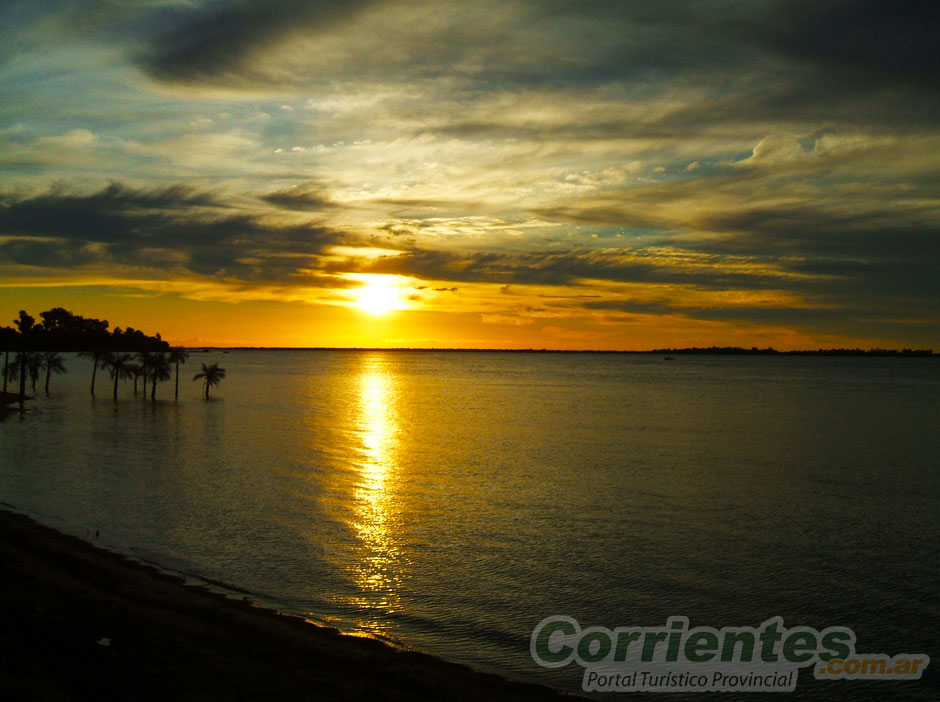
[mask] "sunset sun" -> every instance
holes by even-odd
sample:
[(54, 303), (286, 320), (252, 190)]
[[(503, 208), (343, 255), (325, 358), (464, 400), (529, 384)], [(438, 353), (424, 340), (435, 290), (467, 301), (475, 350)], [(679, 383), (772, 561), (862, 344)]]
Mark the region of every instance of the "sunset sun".
[(381, 276), (370, 276), (369, 280), (364, 280), (362, 287), (356, 290), (354, 303), (358, 308), (371, 315), (380, 316), (390, 312), (403, 309), (405, 306), (401, 291), (393, 282)]

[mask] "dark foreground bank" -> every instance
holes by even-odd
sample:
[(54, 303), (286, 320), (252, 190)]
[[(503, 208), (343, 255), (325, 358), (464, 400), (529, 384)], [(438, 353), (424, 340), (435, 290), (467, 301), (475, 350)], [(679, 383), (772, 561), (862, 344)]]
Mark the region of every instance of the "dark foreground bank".
[(251, 699), (400, 700), (423, 699), (557, 700), (564, 697), (546, 688), (509, 681), (420, 653), (401, 651), (374, 640), (348, 636), (213, 593), (41, 525), (21, 515), (0, 511), (0, 620), (4, 623), (0, 656), (0, 698), (56, 700), (87, 699)]
[[(19, 397), (18, 393), (15, 393), (0, 391), (0, 421), (4, 420), (18, 410), (14, 407), (14, 403), (19, 403)], [(23, 400), (32, 399), (30, 396), (25, 396)]]

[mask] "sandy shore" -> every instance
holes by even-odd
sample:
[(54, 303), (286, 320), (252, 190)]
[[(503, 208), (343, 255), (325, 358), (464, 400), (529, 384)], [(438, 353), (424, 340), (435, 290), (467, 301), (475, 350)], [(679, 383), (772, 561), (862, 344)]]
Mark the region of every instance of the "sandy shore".
[(0, 510), (0, 612), (4, 628), (0, 653), (0, 697), (6, 699), (70, 700), (75, 699), (259, 699), (392, 700), (437, 699), (546, 700), (571, 699), (546, 688), (509, 681), (420, 653), (400, 651), (377, 641), (345, 635), (213, 593), (41, 525), (21, 515)]

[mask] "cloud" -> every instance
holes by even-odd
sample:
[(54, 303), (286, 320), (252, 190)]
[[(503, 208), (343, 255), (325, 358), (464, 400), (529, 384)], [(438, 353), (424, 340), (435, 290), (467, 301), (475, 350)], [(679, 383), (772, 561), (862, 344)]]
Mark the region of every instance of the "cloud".
[(275, 91), (281, 88), (363, 78), (375, 84), (435, 82), (463, 92), (465, 97), (494, 91), (545, 88), (553, 90), (618, 85), (630, 88), (646, 85), (722, 86), (709, 98), (676, 115), (671, 125), (765, 119), (854, 121), (864, 108), (866, 121), (935, 123), (940, 114), (937, 86), (940, 67), (933, 34), (940, 12), (934, 3), (854, 2), (847, 0), (818, 3), (801, 0), (756, 0), (748, 4), (644, 1), (625, 3), (532, 0), (509, 3), (476, 3), (472, 9), (461, 3), (359, 1), (342, 3), (278, 0), (262, 4), (239, 1), (219, 2), (159, 13), (159, 31), (144, 35), (138, 62), (150, 75), (162, 81)]
[(0, 246), (0, 255), (8, 261), (31, 267), (78, 267), (93, 264), (129, 265), (167, 272), (236, 279), (248, 282), (292, 282), (310, 284), (314, 277), (306, 265), (327, 247), (343, 241), (345, 235), (313, 223), (301, 224), (268, 221), (258, 214), (243, 212), (224, 207), (214, 195), (179, 184), (153, 189), (134, 189), (115, 183), (92, 194), (74, 194), (55, 190), (37, 196), (18, 199), (9, 195), (0, 209), (0, 236), (6, 239)]
[(87, 129), (75, 129), (59, 136), (41, 137), (36, 143), (41, 147), (49, 147), (57, 149), (81, 149), (94, 145), (98, 138), (94, 133)]
[(315, 184), (296, 185), (260, 196), (261, 200), (284, 209), (302, 211), (317, 211), (337, 206), (334, 202), (322, 192), (322, 189)]
[[(783, 271), (763, 260), (744, 260), (740, 257), (710, 256), (677, 250), (655, 250), (643, 249), (632, 251), (618, 249), (554, 252), (476, 252), (421, 249), (361, 262), (357, 270), (361, 272), (405, 275), (427, 280), (465, 282), (483, 282), (500, 285), (508, 292), (508, 286), (527, 285), (572, 285), (587, 281), (605, 281), (689, 286), (699, 288), (728, 289), (772, 289), (792, 285), (794, 281)], [(808, 272), (803, 278), (813, 277)]]
[(319, 31), (352, 17), (364, 6), (371, 4), (366, 0), (348, 0), (338, 3), (327, 0), (269, 0), (263, 3), (237, 0), (226, 2), (204, 3), (193, 7), (180, 7), (171, 12), (161, 12), (164, 28), (152, 35), (138, 59), (153, 77), (168, 81), (186, 81), (211, 80), (250, 72), (251, 60), (256, 54), (269, 50), (272, 45), (302, 31)]

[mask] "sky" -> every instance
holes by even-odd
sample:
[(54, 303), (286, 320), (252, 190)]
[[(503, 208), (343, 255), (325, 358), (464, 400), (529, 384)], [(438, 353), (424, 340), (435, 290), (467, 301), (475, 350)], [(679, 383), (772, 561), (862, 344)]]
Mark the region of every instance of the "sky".
[(57, 306), (190, 345), (638, 349), (720, 345), (787, 348), (940, 346), (940, 2), (812, 0), (670, 1), (517, 0), (475, 1), (0, 0), (0, 323)]

